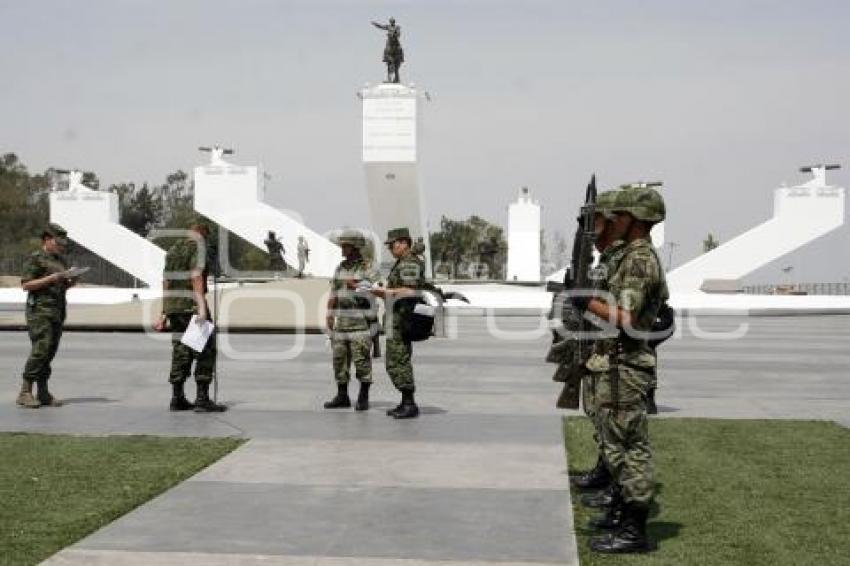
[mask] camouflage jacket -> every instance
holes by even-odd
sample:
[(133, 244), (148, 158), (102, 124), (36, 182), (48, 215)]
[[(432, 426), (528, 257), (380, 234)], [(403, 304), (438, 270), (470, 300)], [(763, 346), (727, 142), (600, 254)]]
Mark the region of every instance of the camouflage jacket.
[(341, 331), (353, 331), (368, 330), (371, 321), (377, 318), (377, 314), (374, 301), (371, 294), (347, 289), (346, 284), (347, 280), (376, 282), (380, 277), (378, 273), (372, 270), (364, 258), (355, 259), (342, 261), (336, 269), (332, 281), (332, 297), (336, 299), (336, 320), (335, 329)]
[(192, 288), (191, 277), (200, 273), (203, 277), (204, 285), (203, 291), (206, 295), (207, 290), (206, 281), (208, 273), (206, 263), (206, 257), (198, 254), (198, 245), (192, 238), (176, 242), (168, 251), (165, 260), (164, 279), (168, 284), (168, 289), (164, 292), (163, 301), (163, 310), (165, 314), (191, 313), (196, 311), (196, 306), (192, 296)]
[(635, 313), (633, 328), (617, 333), (618, 337), (605, 337), (594, 344), (594, 353), (588, 361), (586, 366), (592, 371), (606, 371), (610, 366), (611, 356), (618, 350), (617, 363), (637, 368), (653, 369), (656, 363), (655, 352), (647, 345), (647, 337), (643, 334), (650, 331), (661, 305), (669, 298), (669, 294), (663, 270), (651, 243), (646, 239), (638, 239), (612, 251), (608, 258), (610, 271), (605, 282), (608, 299), (614, 301), (617, 307)]
[[(391, 269), (387, 278), (387, 289), (406, 287), (416, 289), (427, 289), (429, 285), (425, 277), (425, 262), (414, 253), (410, 252), (397, 260)], [(413, 304), (407, 301), (400, 301), (391, 306), (387, 305), (386, 314), (389, 322), (398, 325), (403, 317), (409, 314)]]
[[(68, 286), (63, 280), (36, 291), (29, 291), (26, 305), (35, 312), (51, 315), (64, 316), (66, 305), (66, 293)], [(61, 255), (47, 253), (43, 250), (38, 250), (30, 256), (24, 266), (21, 278), (22, 284), (51, 274), (65, 271), (70, 267), (66, 258)]]

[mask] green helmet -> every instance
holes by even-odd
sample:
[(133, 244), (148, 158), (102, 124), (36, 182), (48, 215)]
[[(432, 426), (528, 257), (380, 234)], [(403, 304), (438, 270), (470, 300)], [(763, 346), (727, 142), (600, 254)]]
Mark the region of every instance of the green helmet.
[(336, 240), (338, 245), (348, 244), (358, 248), (363, 248), (365, 245), (365, 239), (359, 231), (353, 230), (345, 230), (340, 233)]
[(601, 214), (607, 218), (611, 218), (613, 216), (613, 212), (612, 208), (615, 204), (618, 193), (621, 191), (615, 189), (604, 191), (598, 194), (595, 205), (595, 212)]
[(654, 189), (650, 187), (639, 187), (635, 188), (627, 188), (621, 190), (612, 208), (612, 212), (628, 212), (636, 219), (654, 224), (663, 221), (666, 215), (666, 208), (662, 196)]

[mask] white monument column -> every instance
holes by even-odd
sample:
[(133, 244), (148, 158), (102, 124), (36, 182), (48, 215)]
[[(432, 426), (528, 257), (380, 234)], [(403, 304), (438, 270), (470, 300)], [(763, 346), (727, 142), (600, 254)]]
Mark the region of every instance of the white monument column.
[(541, 210), (539, 204), (531, 199), (527, 186), (521, 188), (517, 201), (509, 205), (508, 212), (508, 244), (507, 281), (540, 282), (540, 268), (541, 260), (540, 237)]
[[(417, 166), (418, 94), (414, 87), (396, 83), (384, 83), (364, 88), (360, 93), (363, 111), (363, 159), (372, 230), (382, 242), (391, 228), (408, 227), (414, 241), (422, 237), (426, 247), (425, 254), (427, 273), (431, 273), (430, 249), (423, 196), (419, 183)], [(388, 267), (392, 258), (382, 246), (380, 258), (382, 267)]]

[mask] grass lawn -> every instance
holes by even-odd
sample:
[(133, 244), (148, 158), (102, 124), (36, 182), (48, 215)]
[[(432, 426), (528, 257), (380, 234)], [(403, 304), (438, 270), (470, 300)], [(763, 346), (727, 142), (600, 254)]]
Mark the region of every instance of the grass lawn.
[[(707, 565), (850, 565), (850, 430), (829, 422), (684, 419), (651, 419), (650, 432), (655, 457), (658, 507), (650, 518), (649, 531), (659, 548), (646, 555), (612, 556), (590, 554), (587, 545), (589, 535), (596, 534), (587, 527), (587, 520), (598, 513), (581, 506), (574, 490), (573, 510), (582, 565), (612, 564)], [(570, 472), (592, 467), (596, 459), (590, 422), (581, 416), (563, 420)]]
[(35, 564), (136, 507), (197, 472), (236, 448), (242, 441), (235, 439), (160, 438), (139, 436), (87, 437), (51, 435), (0, 433), (0, 564), (18, 565)]

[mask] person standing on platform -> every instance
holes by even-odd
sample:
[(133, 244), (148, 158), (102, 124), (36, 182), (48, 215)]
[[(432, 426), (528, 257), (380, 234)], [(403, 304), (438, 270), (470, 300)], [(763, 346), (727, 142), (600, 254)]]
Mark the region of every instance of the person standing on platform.
[[(208, 395), (215, 374), (217, 353), (215, 331), (201, 352), (197, 352), (181, 342), (181, 338), (191, 322), (193, 315), (197, 315), (196, 324), (212, 320), (206, 299), (208, 270), (207, 259), (208, 225), (202, 222), (195, 222), (190, 228), (189, 235), (172, 246), (167, 253), (163, 281), (163, 312), (153, 328), (158, 331), (172, 330), (172, 352), (169, 378), (172, 388), (171, 411), (224, 412), (228, 407), (215, 403)], [(193, 361), (197, 393), (194, 404), (188, 401), (184, 393), (184, 384), (192, 372)]]
[[(52, 370), (51, 364), (58, 350), (66, 313), (66, 290), (77, 282), (70, 275), (68, 262), (64, 254), (68, 243), (66, 230), (56, 223), (48, 223), (41, 235), (41, 248), (28, 258), (23, 271), (21, 281), (23, 290), (28, 293), (25, 314), (31, 346), (31, 351), (23, 371), (22, 387), (16, 401), (17, 405), (27, 408), (58, 407), (63, 404), (49, 392), (48, 385)], [(33, 396), (33, 384), (37, 385), (37, 395)]]

